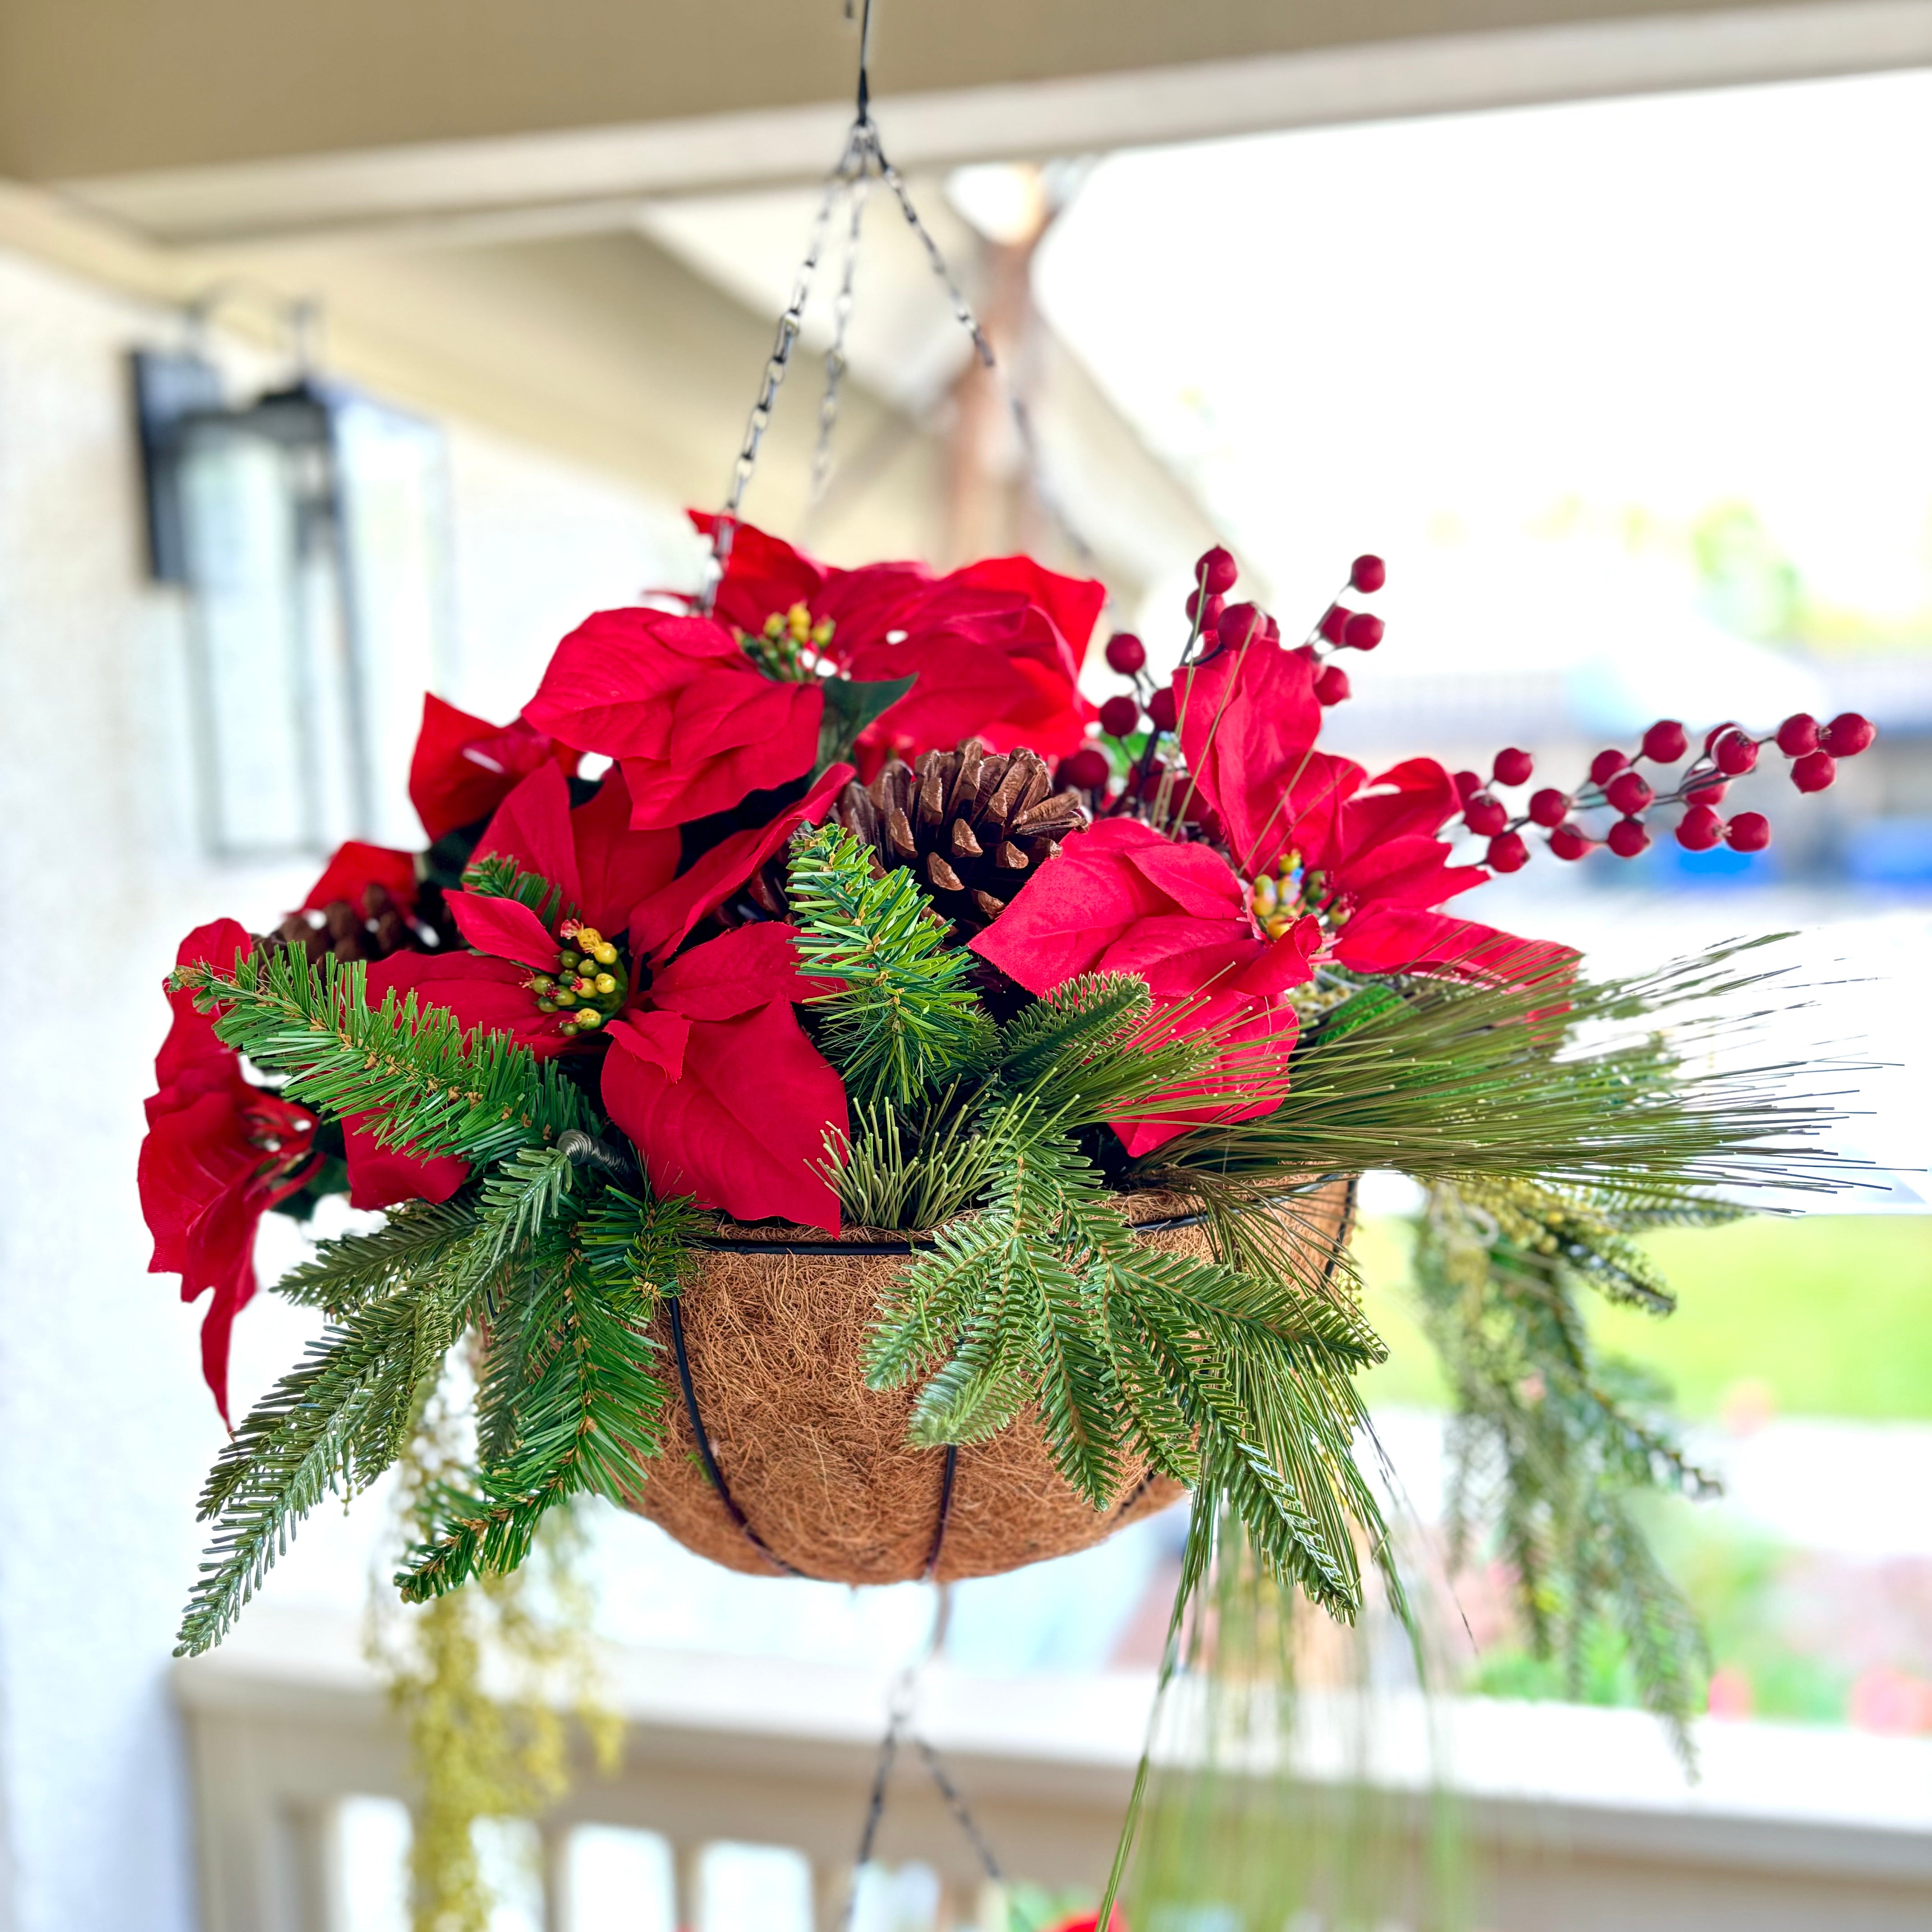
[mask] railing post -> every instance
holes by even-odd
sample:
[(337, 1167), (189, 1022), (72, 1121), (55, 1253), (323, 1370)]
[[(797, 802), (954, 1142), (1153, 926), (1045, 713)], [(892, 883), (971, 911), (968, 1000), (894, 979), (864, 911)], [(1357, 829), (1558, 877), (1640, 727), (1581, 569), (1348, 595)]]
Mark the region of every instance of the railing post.
[(814, 1932), (839, 1932), (850, 1890), (857, 1876), (853, 1868), (842, 1861), (830, 1864), (814, 1863), (811, 1870)]
[(706, 1846), (702, 1844), (676, 1842), (672, 1846), (677, 1932), (703, 1932), (703, 1868)]

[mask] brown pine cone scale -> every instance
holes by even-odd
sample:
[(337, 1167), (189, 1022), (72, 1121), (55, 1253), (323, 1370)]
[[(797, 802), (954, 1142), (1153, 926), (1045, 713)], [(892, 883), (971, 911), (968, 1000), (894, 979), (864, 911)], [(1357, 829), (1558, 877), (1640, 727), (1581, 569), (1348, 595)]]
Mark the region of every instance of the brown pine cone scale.
[(970, 935), (994, 920), (1041, 864), (1058, 852), (1060, 839), (1089, 822), (1084, 802), (1076, 790), (1054, 790), (1050, 766), (1030, 750), (992, 754), (978, 740), (968, 740), (956, 750), (927, 752), (910, 766), (896, 758), (888, 763), (869, 785), (848, 784), (835, 803), (831, 817), (872, 848), (882, 866), (913, 868), (932, 892), (936, 909)]

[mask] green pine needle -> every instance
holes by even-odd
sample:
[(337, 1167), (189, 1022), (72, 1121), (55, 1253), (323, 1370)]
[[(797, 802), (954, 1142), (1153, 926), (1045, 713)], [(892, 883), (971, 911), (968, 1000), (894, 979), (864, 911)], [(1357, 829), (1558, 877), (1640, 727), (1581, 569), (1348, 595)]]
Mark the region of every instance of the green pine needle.
[(914, 873), (901, 867), (880, 872), (868, 849), (844, 828), (830, 825), (802, 830), (793, 838), (786, 892), (803, 974), (843, 984), (814, 1002), (825, 1018), (819, 1042), (856, 1102), (912, 1106), (932, 1088), (981, 1069), (990, 1058), (995, 1035), (972, 983), (977, 962), (970, 952), (949, 944), (950, 927), (933, 911)]
[(287, 1075), (285, 1095), (334, 1119), (373, 1113), (379, 1142), (430, 1156), (453, 1154), (481, 1163), (555, 1140), (566, 1130), (595, 1126), (581, 1093), (555, 1068), (505, 1036), (478, 1027), (466, 1033), (448, 1011), (388, 992), (378, 1008), (367, 1004), (364, 964), (326, 957), (313, 964), (298, 948), (271, 946), (241, 958), (230, 975), (201, 964), (177, 969), (172, 983), (194, 992), (200, 1009), (213, 1012), (217, 1036), (266, 1072)]

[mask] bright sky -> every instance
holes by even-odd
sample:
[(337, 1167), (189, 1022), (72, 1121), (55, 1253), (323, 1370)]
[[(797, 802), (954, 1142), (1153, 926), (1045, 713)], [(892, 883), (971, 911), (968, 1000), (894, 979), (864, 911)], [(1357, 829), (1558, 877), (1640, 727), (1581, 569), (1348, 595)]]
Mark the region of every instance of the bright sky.
[(1348, 556), (1372, 548), (1423, 572), (1462, 552), (1460, 578), (1493, 600), (1511, 557), (1564, 522), (1622, 552), (1634, 508), (1670, 531), (1729, 501), (1751, 504), (1824, 601), (1892, 623), (1932, 611), (1932, 269), (1924, 200), (1932, 174), (1932, 74), (1914, 74), (1288, 134), (1111, 157), (1094, 170), (1043, 250), (1037, 285), (1043, 309), (1157, 448), (1185, 464), (1232, 535), (1274, 582), (1283, 610), (1318, 608)]

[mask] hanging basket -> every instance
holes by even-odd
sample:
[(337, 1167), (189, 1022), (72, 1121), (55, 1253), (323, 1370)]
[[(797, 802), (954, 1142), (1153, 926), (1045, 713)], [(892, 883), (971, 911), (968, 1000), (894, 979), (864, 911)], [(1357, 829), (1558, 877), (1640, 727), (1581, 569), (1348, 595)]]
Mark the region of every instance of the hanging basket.
[[(909, 1262), (907, 1237), (860, 1229), (814, 1240), (724, 1222), (701, 1256), (680, 1298), (660, 1315), (653, 1332), (676, 1387), (664, 1420), (663, 1446), (631, 1504), (694, 1552), (736, 1571), (862, 1585), (989, 1576), (1089, 1547), (1175, 1500), (1183, 1486), (1142, 1466), (1133, 1467), (1109, 1508), (1096, 1511), (1059, 1475), (1030, 1411), (992, 1440), (955, 1450), (914, 1446), (907, 1439), (914, 1391), (875, 1392), (865, 1386), (861, 1351), (882, 1295)], [(1143, 1240), (1175, 1254), (1204, 1258), (1211, 1252), (1208, 1232), (1175, 1196), (1151, 1192), (1128, 1197), (1127, 1214)], [(1293, 1197), (1297, 1237), (1339, 1252), (1352, 1230), (1354, 1184), (1334, 1178)]]

